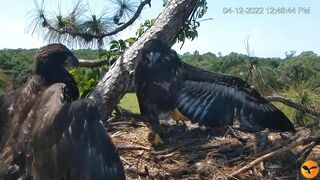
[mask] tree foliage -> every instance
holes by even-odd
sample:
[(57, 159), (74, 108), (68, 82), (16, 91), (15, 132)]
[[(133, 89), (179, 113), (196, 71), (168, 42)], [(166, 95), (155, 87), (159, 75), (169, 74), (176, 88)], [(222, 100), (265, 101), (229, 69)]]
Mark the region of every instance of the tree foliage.
[[(320, 109), (320, 95), (320, 56), (311, 51), (305, 51), (296, 56), (293, 55), (287, 56), (283, 59), (279, 58), (265, 58), (253, 57), (246, 55), (235, 53), (231, 53), (225, 56), (218, 56), (212, 53), (208, 53), (200, 55), (196, 50), (193, 54), (186, 53), (180, 57), (186, 62), (193, 65), (206, 70), (234, 75), (244, 79), (248, 78), (249, 83), (254, 86), (264, 95), (268, 95), (276, 93), (293, 100), (309, 108), (319, 111)], [(277, 106), (291, 119), (293, 119), (298, 126), (311, 125), (314, 119), (291, 108), (282, 104), (276, 103)], [(248, 70), (252, 64), (254, 65), (250, 75)]]
[(7, 90), (11, 88), (12, 84), (10, 78), (10, 77), (5, 74), (0, 70), (0, 93)]
[[(29, 12), (28, 28), (30, 33), (41, 36), (45, 41), (52, 42), (62, 42), (71, 45), (79, 45), (79, 47), (83, 47), (85, 45), (102, 47), (108, 40), (104, 38), (115, 35), (133, 24), (139, 17), (145, 5), (150, 5), (151, 0), (137, 1), (139, 0), (112, 0), (106, 1), (104, 10), (98, 15), (92, 13), (89, 5), (84, 3), (80, 0), (76, 2), (70, 12), (66, 14), (62, 14), (61, 8), (56, 12), (47, 12), (45, 8), (45, 4), (44, 0), (40, 2), (34, 0), (35, 9)], [(53, 14), (50, 17), (49, 14)]]
[[(265, 94), (268, 94), (273, 91), (280, 91), (280, 90), (292, 87), (297, 84), (303, 84), (316, 91), (320, 90), (320, 56), (311, 52), (303, 52), (299, 55), (288, 58), (268, 58), (250, 57), (247, 55), (236, 53), (232, 53), (220, 57), (215, 54), (211, 53), (200, 54), (197, 50), (193, 53), (186, 53), (180, 56), (182, 60), (195, 66), (202, 68), (206, 70), (229, 74), (243, 78), (247, 76), (248, 71), (247, 71), (250, 65), (249, 61), (255, 61), (256, 71), (253, 76), (249, 78), (249, 82)], [(6, 75), (11, 77), (13, 83), (18, 87), (31, 70), (32, 56), (37, 49), (26, 50), (24, 49), (17, 49), (13, 50), (5, 49), (0, 51), (0, 68)], [(102, 57), (110, 60), (110, 63), (120, 55), (130, 44), (134, 42), (134, 38), (116, 41), (111, 41), (111, 47), (107, 50), (96, 50), (86, 49), (74, 50), (75, 55), (79, 58), (88, 59), (92, 59), (100, 55)], [(102, 67), (93, 69), (85, 68), (80, 68), (78, 74), (72, 74), (79, 77), (79, 81), (86, 81), (85, 75), (89, 75), (88, 79), (94, 79), (98, 80), (102, 73), (106, 71), (110, 64)], [(73, 69), (72, 72), (75, 73), (78, 69)]]
[(269, 58), (249, 57), (251, 56), (235, 53), (231, 53), (225, 56), (218, 56), (212, 53), (208, 53), (200, 55), (196, 50), (193, 54), (187, 53), (181, 56), (180, 56), (184, 61), (193, 65), (207, 70), (229, 74), (243, 78), (247, 77), (249, 66), (250, 68), (250, 61), (255, 65), (255, 69), (253, 75), (249, 77), (248, 81), (261, 91), (268, 93), (268, 91), (279, 90), (290, 87), (295, 84), (305, 84), (315, 89), (319, 89), (320, 85), (319, 78), (320, 80), (320, 56), (310, 52), (303, 52), (299, 55), (290, 57), (290, 58), (287, 57), (283, 59), (279, 58)]
[[(182, 28), (180, 32), (175, 39), (172, 44), (174, 44), (177, 42), (182, 42), (181, 48), (183, 46), (186, 39), (194, 40), (197, 36), (198, 38), (198, 33), (197, 29), (200, 25), (200, 22), (203, 21), (203, 17), (207, 11), (208, 8), (206, 0), (201, 0), (198, 2), (197, 9), (193, 11), (193, 13), (190, 17), (185, 23), (184, 27)], [(168, 1), (164, 1), (164, 4), (168, 3), (166, 2)]]

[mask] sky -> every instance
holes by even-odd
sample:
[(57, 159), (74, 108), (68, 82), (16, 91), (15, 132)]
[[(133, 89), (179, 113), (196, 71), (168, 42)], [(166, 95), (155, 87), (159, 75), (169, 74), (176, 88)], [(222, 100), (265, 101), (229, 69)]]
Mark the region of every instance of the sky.
[[(201, 53), (211, 52), (216, 54), (220, 52), (224, 55), (234, 52), (246, 54), (244, 42), (247, 36), (249, 39), (249, 44), (254, 56), (263, 57), (284, 57), (286, 51), (295, 50), (299, 53), (303, 51), (310, 50), (320, 55), (320, 0), (207, 0), (208, 4), (208, 11), (202, 19), (211, 19), (213, 20), (202, 21), (198, 31), (199, 37), (192, 41), (187, 40), (180, 50), (180, 43), (172, 47), (180, 54), (188, 52), (192, 53), (197, 50)], [(0, 20), (1, 24), (0, 31), (0, 49), (7, 48), (37, 48), (47, 43), (35, 35), (26, 32), (26, 23), (28, 19), (28, 12), (34, 9), (34, 5), (33, 0), (0, 0)], [(163, 10), (162, 4), (162, 0), (152, 0), (152, 4), (151, 8), (146, 6), (139, 20), (127, 30), (119, 34), (116, 38), (127, 38), (133, 36), (136, 29), (144, 20), (154, 18)], [(68, 12), (73, 1), (46, 0), (46, 10), (56, 12), (59, 3), (63, 12)], [(89, 4), (92, 12), (98, 15), (108, 0), (82, 0)], [(278, 8), (287, 9), (296, 9), (295, 13), (288, 13), (280, 14), (273, 10)], [(253, 14), (241, 13), (241, 9), (247, 10), (251, 8), (258, 11)], [(261, 11), (265, 14), (259, 14)]]

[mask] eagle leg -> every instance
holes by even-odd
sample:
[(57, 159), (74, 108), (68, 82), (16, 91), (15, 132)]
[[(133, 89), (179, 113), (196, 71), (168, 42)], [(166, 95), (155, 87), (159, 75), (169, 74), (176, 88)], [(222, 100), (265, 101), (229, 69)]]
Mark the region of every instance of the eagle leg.
[(148, 138), (148, 139), (153, 146), (160, 146), (164, 144), (164, 142), (160, 136), (160, 134), (158, 133), (154, 133), (153, 131), (149, 133)]
[(164, 141), (161, 139), (160, 134), (156, 133), (155, 136), (154, 141), (152, 143), (155, 145), (160, 145), (164, 144)]
[(154, 146), (160, 146), (164, 144), (164, 142), (161, 137), (159, 120), (156, 122), (150, 122), (151, 130), (151, 131), (148, 136), (148, 139), (150, 143)]
[(151, 131), (148, 136), (148, 139), (152, 145), (157, 146), (163, 145), (164, 143), (164, 142), (161, 137), (161, 132), (159, 118), (160, 111), (159, 110), (156, 105), (149, 105), (147, 109), (147, 113), (149, 114), (149, 118), (148, 120)]

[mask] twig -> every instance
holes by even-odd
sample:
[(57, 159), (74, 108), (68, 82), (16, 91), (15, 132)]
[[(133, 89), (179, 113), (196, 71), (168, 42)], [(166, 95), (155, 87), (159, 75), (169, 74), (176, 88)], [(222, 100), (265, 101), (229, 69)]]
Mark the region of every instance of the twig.
[[(176, 154), (176, 150), (175, 152), (169, 153), (170, 154), (160, 155), (156, 156), (156, 159), (159, 160), (165, 160), (163, 159), (168, 158), (174, 156)], [(180, 149), (182, 149), (181, 147)]]
[(241, 160), (245, 160), (246, 158), (242, 155), (240, 155), (240, 156), (227, 161), (226, 163), (228, 164), (232, 164), (236, 162)]
[(132, 173), (133, 174), (137, 174), (142, 177), (146, 177), (149, 176), (149, 173), (147, 168), (146, 167), (144, 172), (136, 170), (137, 169), (132, 168), (128, 168), (124, 170), (127, 172), (125, 173), (129, 173), (127, 174)]
[(306, 159), (306, 157), (310, 154), (312, 150), (317, 144), (314, 142), (311, 143), (307, 145), (300, 151), (298, 161), (301, 162), (305, 159)]
[[(291, 143), (296, 140), (301, 136), (301, 132), (297, 133), (292, 136), (288, 139), (284, 141), (280, 144), (275, 145), (275, 146), (268, 149), (264, 151), (258, 153), (254, 156), (258, 157), (263, 156), (261, 155), (266, 154), (270, 152), (275, 151), (275, 150), (283, 147)], [(298, 128), (297, 131), (299, 131)], [(281, 137), (281, 132), (280, 135)]]
[(114, 133), (110, 136), (113, 138), (121, 135), (127, 134), (124, 132), (118, 131)]
[(192, 145), (200, 140), (195, 140), (188, 143), (185, 143), (182, 145), (178, 147), (173, 149), (169, 149), (161, 151), (155, 152), (151, 152), (152, 155), (160, 155), (169, 154), (182, 149), (182, 148)]
[(121, 157), (120, 158), (120, 159), (121, 161), (126, 163), (127, 164), (131, 166), (133, 164)]
[(138, 169), (140, 164), (141, 159), (145, 151), (143, 150), (139, 153), (138, 154), (139, 156), (138, 161), (136, 165), (137, 170)]
[(115, 116), (113, 116), (106, 120), (107, 123), (110, 123), (115, 121), (119, 118)]
[(228, 134), (232, 135), (230, 136), (236, 139), (242, 143), (242, 144), (246, 144), (247, 142), (247, 140), (240, 137), (239, 134), (237, 134), (233, 128), (234, 127), (228, 126), (228, 130), (227, 131), (224, 135), (223, 137), (225, 138), (227, 134)]
[(254, 166), (261, 162), (278, 154), (282, 153), (286, 151), (289, 151), (298, 146), (301, 145), (310, 144), (308, 143), (314, 142), (319, 145), (320, 141), (320, 136), (316, 136), (318, 137), (308, 137), (306, 138), (293, 143), (287, 146), (276, 150), (272, 152), (266, 154), (258, 158), (241, 168), (236, 171), (230, 175), (230, 177), (234, 177), (249, 170), (250, 169)]
[(126, 125), (131, 125), (137, 127), (142, 126), (144, 126), (135, 122), (128, 122), (124, 121), (126, 122), (119, 122), (109, 123), (109, 126), (113, 126)]
[(135, 120), (136, 121), (141, 122), (145, 122), (143, 115), (135, 113), (132, 113), (128, 111), (127, 112), (125, 111), (126, 112), (121, 112), (120, 115), (114, 116), (108, 119), (107, 120), (108, 123), (114, 122), (124, 117), (134, 118)]
[(184, 145), (180, 146), (176, 148), (172, 149), (167, 149), (162, 151), (152, 152), (150, 153), (153, 155), (159, 156), (173, 153), (174, 152), (182, 149)]
[(119, 146), (116, 148), (120, 151), (129, 150), (140, 150), (151, 151), (152, 149), (147, 147), (141, 146)]

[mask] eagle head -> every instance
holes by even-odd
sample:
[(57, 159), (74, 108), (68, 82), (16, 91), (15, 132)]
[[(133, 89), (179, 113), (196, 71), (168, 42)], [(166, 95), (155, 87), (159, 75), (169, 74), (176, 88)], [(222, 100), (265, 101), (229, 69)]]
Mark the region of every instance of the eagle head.
[(50, 44), (40, 48), (36, 53), (34, 57), (35, 61), (33, 69), (33, 73), (38, 77), (40, 77), (47, 87), (55, 83), (62, 83), (66, 84), (68, 88), (71, 92), (73, 99), (78, 99), (79, 95), (79, 91), (77, 87), (77, 83), (72, 76), (65, 67), (68, 63), (73, 66), (78, 66), (78, 60), (68, 48), (62, 44), (54, 43), (55, 44)]
[(151, 40), (146, 43), (144, 48), (143, 51), (143, 58), (145, 62), (148, 66), (152, 66), (156, 64), (156, 61), (157, 63), (159, 59), (163, 59), (159, 57), (161, 57), (165, 54), (167, 54), (171, 50), (169, 45), (168, 45), (164, 43), (159, 40), (153, 39), (155, 40)]
[(67, 63), (71, 64), (73, 66), (77, 66), (78, 64), (78, 60), (68, 48), (62, 44), (54, 43), (55, 44), (50, 44), (40, 48), (36, 53), (34, 57), (35, 61), (36, 61), (34, 67), (34, 73), (43, 75), (48, 73), (52, 73), (57, 70), (61, 68), (63, 68), (64, 69)]

